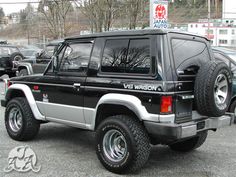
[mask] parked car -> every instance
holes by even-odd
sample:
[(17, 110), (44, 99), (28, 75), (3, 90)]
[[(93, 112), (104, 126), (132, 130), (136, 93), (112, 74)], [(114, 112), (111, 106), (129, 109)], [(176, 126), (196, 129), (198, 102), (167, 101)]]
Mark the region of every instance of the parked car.
[(6, 44), (2, 44), (1, 46), (0, 44), (0, 76), (5, 75), (3, 74), (8, 74), (10, 78), (16, 75), (16, 71), (15, 62), (19, 62), (20, 61), (24, 58), (19, 49), (15, 46)]
[[(228, 65), (232, 72), (233, 76), (233, 95), (230, 104), (229, 108), (229, 112), (231, 112), (235, 114), (236, 117), (236, 50), (220, 47), (213, 47), (213, 52), (216, 59), (219, 60), (223, 61)], [(236, 124), (236, 119), (235, 122)]]
[(48, 64), (49, 63), (54, 52), (62, 41), (63, 40), (56, 40), (51, 42), (46, 46), (46, 48), (45, 49), (38, 53), (37, 52), (32, 50), (26, 49), (25, 52), (29, 52), (31, 53), (31, 57), (27, 57), (27, 54), (24, 55), (26, 55), (26, 59), (23, 60), (17, 64), (17, 76), (21, 76), (30, 75), (34, 74), (43, 73)]
[(5, 124), (7, 132), (12, 139), (20, 141), (33, 139), (38, 133), (41, 122), (55, 122), (96, 132), (95, 145), (98, 158), (104, 167), (113, 173), (120, 173), (135, 172), (143, 167), (148, 160), (151, 148), (149, 144), (164, 144), (169, 146), (172, 150), (186, 152), (199, 148), (206, 140), (209, 129), (215, 131), (221, 127), (231, 125), (234, 119), (234, 115), (226, 112), (230, 103), (232, 88), (232, 76), (229, 67), (223, 62), (218, 62), (214, 59), (209, 41), (205, 37), (167, 30), (144, 30), (101, 33), (68, 38), (63, 42), (55, 53), (44, 74), (12, 78), (6, 82), (7, 88), (5, 98), (0, 104), (5, 107)]
[(30, 59), (35, 60), (36, 58), (36, 54), (41, 52), (42, 50), (42, 49), (34, 45), (22, 45), (17, 47), (19, 48), (19, 49), (23, 55), (25, 59)]

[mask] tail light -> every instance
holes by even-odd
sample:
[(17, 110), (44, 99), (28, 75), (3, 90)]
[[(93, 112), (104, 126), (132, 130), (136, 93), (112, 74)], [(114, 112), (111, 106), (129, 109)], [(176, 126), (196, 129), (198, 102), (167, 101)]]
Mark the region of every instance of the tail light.
[(161, 99), (161, 107), (160, 112), (165, 114), (168, 113), (172, 113), (172, 105), (173, 101), (172, 96), (162, 96)]
[(8, 89), (12, 84), (9, 79), (5, 79), (4, 81), (5, 85), (5, 93)]
[(8, 81), (7, 79), (7, 88), (9, 88), (12, 84), (9, 79)]

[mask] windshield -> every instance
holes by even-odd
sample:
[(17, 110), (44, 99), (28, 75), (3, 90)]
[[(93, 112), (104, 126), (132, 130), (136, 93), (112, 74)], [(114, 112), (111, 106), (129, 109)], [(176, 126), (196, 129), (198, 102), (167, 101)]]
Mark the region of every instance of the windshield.
[(45, 50), (47, 55), (47, 56), (51, 57), (52, 56), (54, 52), (55, 46), (47, 46)]
[(25, 56), (35, 56), (35, 55), (37, 52), (33, 50), (22, 50), (21, 53)]

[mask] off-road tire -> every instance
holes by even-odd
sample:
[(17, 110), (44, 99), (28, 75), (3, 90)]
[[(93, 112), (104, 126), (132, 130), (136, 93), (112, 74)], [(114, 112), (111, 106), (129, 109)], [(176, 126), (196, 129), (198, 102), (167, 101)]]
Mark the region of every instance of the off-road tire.
[(19, 72), (18, 76), (25, 76), (29, 75), (27, 69), (21, 69)]
[(207, 131), (203, 131), (205, 132), (201, 132), (196, 136), (192, 138), (182, 141), (169, 145), (170, 148), (175, 151), (184, 152), (188, 152), (198, 148), (206, 141), (207, 135), (208, 134)]
[[(6, 107), (5, 114), (5, 126), (10, 137), (15, 140), (22, 141), (30, 140), (34, 138), (37, 135), (39, 131), (40, 125), (39, 121), (36, 120), (26, 99), (27, 98), (21, 97), (16, 97), (9, 101)], [(18, 132), (13, 131), (10, 125), (9, 120), (9, 114), (12, 108), (16, 108), (21, 112), (22, 116), (22, 125)]]
[[(148, 160), (150, 152), (150, 143), (148, 135), (144, 128), (140, 122), (134, 118), (124, 115), (115, 115), (117, 116), (112, 116), (108, 118), (101, 122), (96, 131), (96, 151), (98, 158), (105, 168), (112, 172), (122, 174), (120, 173), (125, 173), (134, 172), (142, 168)], [(127, 153), (123, 159), (119, 162), (115, 162), (110, 160), (105, 154), (103, 147), (103, 140), (104, 136), (108, 131), (113, 129), (121, 132), (125, 139), (127, 143)]]
[[(196, 77), (194, 89), (195, 103), (197, 109), (200, 114), (209, 116), (214, 117), (223, 116), (228, 108), (232, 93), (232, 77), (231, 72), (227, 65), (223, 62), (210, 61), (203, 64), (202, 65), (199, 70)], [(224, 75), (227, 79), (228, 85), (228, 90), (227, 97), (223, 103), (221, 104), (217, 104), (215, 100), (214, 94), (215, 90), (214, 91), (215, 83), (217, 78), (220, 74)]]
[[(234, 113), (235, 116), (236, 114), (236, 100), (234, 100), (231, 104), (229, 108), (229, 112)], [(234, 123), (236, 123), (236, 119), (234, 119)]]

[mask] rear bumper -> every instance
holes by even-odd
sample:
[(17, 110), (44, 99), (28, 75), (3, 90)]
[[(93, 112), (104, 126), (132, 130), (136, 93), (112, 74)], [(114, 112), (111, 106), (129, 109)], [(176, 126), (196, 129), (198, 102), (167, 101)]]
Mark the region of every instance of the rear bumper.
[(195, 136), (198, 132), (206, 130), (215, 130), (222, 127), (226, 126), (230, 126), (233, 123), (234, 119), (234, 115), (230, 113), (227, 113), (226, 115), (219, 117), (212, 117), (202, 120), (194, 121), (186, 123), (180, 124), (167, 124), (145, 121), (144, 124), (149, 134), (151, 134), (153, 138), (154, 137), (176, 140), (190, 137)]

